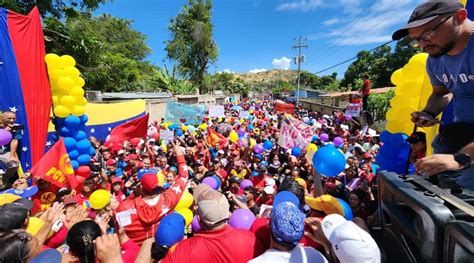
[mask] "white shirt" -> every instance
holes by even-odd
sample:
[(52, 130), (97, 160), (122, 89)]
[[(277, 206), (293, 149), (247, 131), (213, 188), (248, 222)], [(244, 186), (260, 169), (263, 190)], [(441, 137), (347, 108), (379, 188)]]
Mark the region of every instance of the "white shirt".
[(292, 262), (299, 263), (328, 263), (327, 259), (318, 251), (311, 247), (302, 247), (298, 245), (293, 250), (289, 251), (284, 251), (273, 249), (269, 249), (265, 251), (265, 253), (249, 261), (251, 263), (262, 263), (266, 262), (277, 263), (283, 262), (288, 263)]

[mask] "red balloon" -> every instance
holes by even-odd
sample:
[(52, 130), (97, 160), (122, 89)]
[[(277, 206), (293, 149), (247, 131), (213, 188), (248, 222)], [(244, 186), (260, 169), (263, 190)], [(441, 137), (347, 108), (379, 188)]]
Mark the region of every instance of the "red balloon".
[(157, 131), (156, 133), (153, 133), (152, 136), (153, 139), (158, 140), (160, 139), (160, 135)]
[(90, 167), (88, 166), (79, 166), (76, 172), (77, 175), (84, 178), (90, 177), (89, 176), (91, 172)]
[(135, 147), (136, 146), (140, 143), (140, 138), (136, 137), (129, 140), (129, 141), (131, 145)]

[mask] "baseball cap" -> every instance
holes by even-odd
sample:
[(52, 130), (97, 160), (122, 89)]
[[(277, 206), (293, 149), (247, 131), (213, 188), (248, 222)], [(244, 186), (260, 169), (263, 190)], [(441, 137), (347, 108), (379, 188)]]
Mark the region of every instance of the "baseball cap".
[(159, 186), (158, 177), (156, 173), (146, 173), (141, 176), (140, 181), (141, 184), (143, 189), (149, 192), (151, 192)]
[(392, 38), (394, 40), (398, 40), (408, 35), (408, 29), (415, 28), (426, 24), (432, 21), (442, 15), (451, 14), (463, 8), (463, 5), (458, 1), (445, 1), (432, 1), (424, 3), (416, 7), (412, 13), (406, 25), (402, 28), (393, 33)]
[(38, 192), (38, 187), (36, 186), (31, 186), (24, 189), (17, 189), (11, 188), (3, 192), (4, 193), (17, 195), (21, 197), (22, 198), (28, 198), (34, 195)]
[(223, 150), (219, 150), (218, 153), (219, 154), (225, 154)]
[(273, 236), (278, 242), (289, 245), (297, 245), (299, 241), (302, 237), (304, 233), (304, 221), (305, 215), (301, 212), (297, 206), (290, 202), (281, 202), (272, 210), (270, 223), (271, 227), (271, 231)]
[(113, 159), (110, 159), (106, 161), (106, 165), (109, 166), (115, 165), (116, 163), (117, 162)]
[(315, 197), (305, 196), (305, 201), (308, 206), (313, 209), (316, 210), (324, 212), (326, 214), (335, 214), (344, 215), (344, 211), (342, 207), (336, 198), (330, 195), (326, 194), (318, 197)]
[(423, 132), (413, 132), (406, 140), (406, 142), (414, 144), (414, 143), (421, 142), (426, 142), (426, 134)]
[(381, 262), (381, 257), (379, 248), (373, 238), (364, 230), (351, 221), (349, 221), (340, 215), (336, 214), (332, 214), (325, 217), (322, 222), (322, 229), (324, 234), (331, 244), (334, 252), (341, 263), (357, 262), (360, 263), (377, 263)]
[(265, 187), (264, 187), (263, 191), (267, 194), (271, 195), (272, 194), (275, 192), (275, 188), (272, 186), (267, 186)]
[(64, 202), (63, 202), (65, 206), (72, 204), (77, 204), (77, 200), (74, 197), (68, 196), (64, 198)]
[(273, 209), (275, 209), (280, 203), (287, 202), (293, 203), (296, 207), (300, 207), (300, 202), (297, 196), (293, 193), (289, 191), (280, 191), (282, 192), (278, 192), (274, 199), (273, 204)]
[(54, 249), (48, 249), (43, 251), (31, 259), (30, 263), (60, 263), (62, 258), (61, 254), (58, 250)]
[[(0, 231), (6, 231), (21, 228), (28, 216), (28, 212), (31, 207), (28, 209), (20, 203), (17, 203), (18, 199), (17, 201), (0, 206), (0, 222), (2, 222), (0, 225)], [(27, 199), (22, 199), (25, 200)]]
[(212, 189), (209, 189), (199, 193), (198, 202), (198, 207), (197, 211), (199, 215), (199, 219), (201, 223), (205, 226), (209, 228), (213, 228), (217, 224), (230, 217), (229, 206), (228, 200), (224, 195), (217, 191)]
[(129, 154), (125, 159), (125, 161), (135, 160), (139, 157), (135, 154)]

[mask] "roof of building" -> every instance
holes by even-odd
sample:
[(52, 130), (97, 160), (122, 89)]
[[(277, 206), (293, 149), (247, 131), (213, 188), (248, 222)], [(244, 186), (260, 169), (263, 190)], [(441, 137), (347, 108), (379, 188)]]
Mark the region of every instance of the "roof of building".
[(164, 93), (144, 92), (117, 92), (111, 93), (105, 92), (107, 93), (102, 93), (102, 99), (106, 100), (117, 99), (115, 100), (128, 99), (158, 99), (169, 98), (173, 97), (173, 93)]
[[(359, 94), (359, 91), (350, 91), (346, 92), (332, 92), (324, 94), (321, 94), (320, 97), (335, 97), (348, 96), (352, 94)], [(395, 87), (385, 87), (383, 88), (371, 89), (371, 93), (375, 94), (384, 93), (385, 93), (394, 88)]]

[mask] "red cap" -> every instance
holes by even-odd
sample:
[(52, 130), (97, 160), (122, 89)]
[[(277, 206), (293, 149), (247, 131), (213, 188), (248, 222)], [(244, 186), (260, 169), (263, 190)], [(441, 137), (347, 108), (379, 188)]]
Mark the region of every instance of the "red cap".
[(110, 159), (106, 161), (106, 165), (108, 166), (112, 166), (116, 164), (116, 161), (114, 159)]
[(135, 160), (139, 157), (135, 154), (129, 154), (125, 159), (125, 161)]
[(365, 153), (363, 156), (363, 158), (367, 159), (372, 157), (370, 153)]
[(113, 179), (112, 177), (112, 182), (110, 183), (114, 184), (117, 183), (121, 183), (123, 186), (123, 182), (121, 178), (119, 177), (114, 177)]
[(71, 204), (77, 204), (77, 200), (74, 197), (68, 196), (64, 198), (64, 202), (63, 202), (65, 206)]
[(156, 174), (145, 174), (141, 177), (140, 181), (143, 189), (149, 192), (153, 191), (154, 189), (158, 187), (158, 178)]

